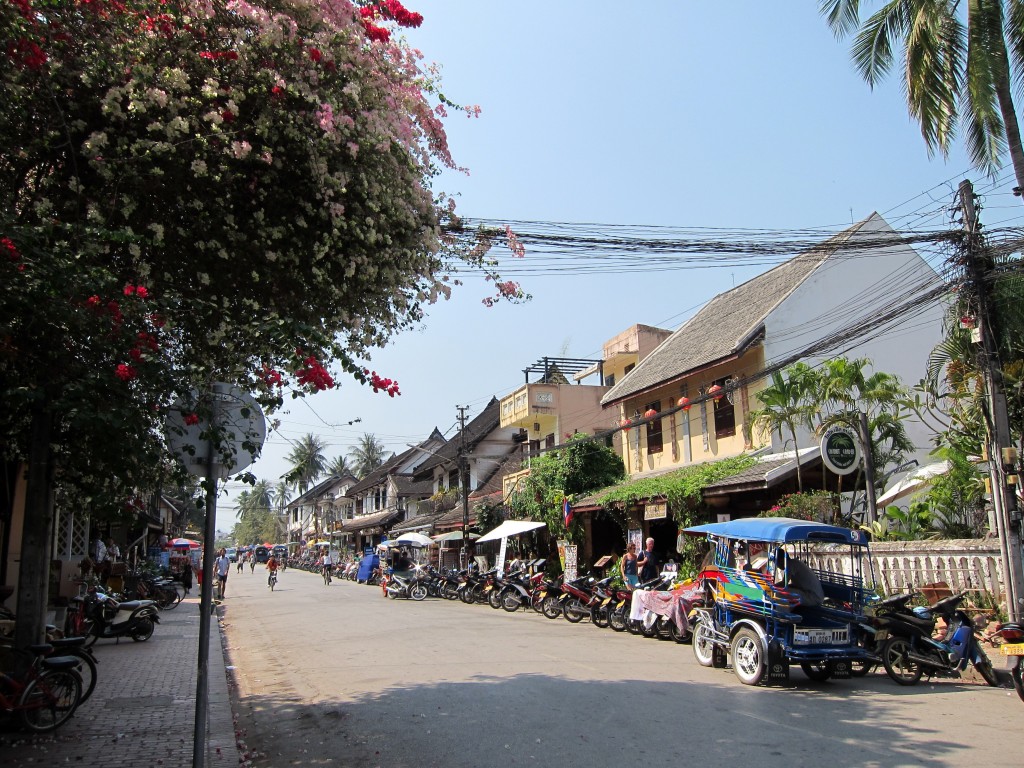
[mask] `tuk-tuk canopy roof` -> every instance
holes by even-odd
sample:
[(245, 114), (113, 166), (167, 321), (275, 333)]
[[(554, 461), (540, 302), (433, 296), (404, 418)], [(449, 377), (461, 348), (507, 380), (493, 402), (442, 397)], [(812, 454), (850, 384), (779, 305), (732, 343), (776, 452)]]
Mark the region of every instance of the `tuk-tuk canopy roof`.
[(862, 546), (868, 544), (868, 537), (864, 532), (816, 522), (785, 518), (742, 518), (724, 522), (714, 523), (686, 528), (685, 533), (697, 535), (710, 535), (723, 538), (752, 541), (775, 542), (800, 542), (805, 541), (829, 543), (842, 543)]

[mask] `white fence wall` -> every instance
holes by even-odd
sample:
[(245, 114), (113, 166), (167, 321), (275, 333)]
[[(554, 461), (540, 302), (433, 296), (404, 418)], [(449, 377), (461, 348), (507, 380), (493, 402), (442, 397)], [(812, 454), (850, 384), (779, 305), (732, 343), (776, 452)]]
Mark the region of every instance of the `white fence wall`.
[(948, 584), (953, 592), (967, 591), (986, 594), (1001, 602), (1003, 594), (1001, 559), (998, 541), (993, 539), (898, 542), (880, 542), (872, 545), (873, 564), (876, 576), (887, 594), (941, 581)]
[[(905, 591), (940, 581), (947, 583), (953, 592), (967, 591), (977, 595), (987, 595), (997, 603), (1003, 600), (1003, 578), (998, 541), (993, 539), (893, 542), (878, 542), (871, 545), (872, 565), (875, 581), (885, 594)], [(850, 564), (844, 547), (841, 552), (818, 552), (808, 556), (812, 566), (826, 571), (849, 573)], [(864, 579), (866, 583), (871, 581), (865, 565)]]

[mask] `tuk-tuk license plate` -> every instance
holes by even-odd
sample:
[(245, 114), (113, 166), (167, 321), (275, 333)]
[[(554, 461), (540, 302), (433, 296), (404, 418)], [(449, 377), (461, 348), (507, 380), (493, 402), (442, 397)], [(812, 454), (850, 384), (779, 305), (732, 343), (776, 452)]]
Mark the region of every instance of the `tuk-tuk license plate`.
[(1024, 656), (1024, 643), (1017, 643), (1015, 644), (1005, 644), (999, 647), (1001, 654), (1009, 656)]
[(820, 645), (847, 644), (849, 641), (849, 635), (848, 630), (842, 629), (803, 629), (794, 631), (794, 645)]

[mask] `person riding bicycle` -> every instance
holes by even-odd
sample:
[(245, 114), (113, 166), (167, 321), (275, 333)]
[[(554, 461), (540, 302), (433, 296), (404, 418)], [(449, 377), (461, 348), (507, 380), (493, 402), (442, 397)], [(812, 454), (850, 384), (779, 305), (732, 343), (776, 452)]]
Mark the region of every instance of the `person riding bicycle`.
[(271, 579), (276, 577), (279, 565), (275, 556), (272, 553), (266, 563), (266, 567), (268, 571), (268, 586), (271, 586)]
[(325, 550), (321, 562), (321, 571), (324, 578), (325, 582), (330, 583), (333, 564), (333, 558), (330, 550)]

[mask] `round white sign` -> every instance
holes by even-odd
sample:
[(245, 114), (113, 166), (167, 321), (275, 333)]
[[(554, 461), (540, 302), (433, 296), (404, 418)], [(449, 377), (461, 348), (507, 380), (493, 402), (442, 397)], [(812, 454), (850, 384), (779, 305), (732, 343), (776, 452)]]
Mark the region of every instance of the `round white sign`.
[[(212, 393), (200, 395), (194, 391), (191, 402), (176, 401), (166, 421), (167, 440), (171, 450), (191, 474), (205, 477), (210, 457), (210, 442), (211, 422), (222, 432), (218, 448), (213, 451), (214, 472), (218, 480), (222, 480), (252, 464), (259, 455), (266, 438), (266, 424), (263, 412), (252, 396), (233, 385), (215, 382)], [(198, 410), (214, 414), (211, 419), (197, 417)], [(208, 398), (208, 402), (200, 403), (203, 397)]]
[(833, 426), (824, 433), (821, 439), (820, 448), (822, 460), (826, 467), (837, 475), (849, 475), (857, 469), (860, 459), (860, 449), (856, 435), (850, 429), (840, 426)]

